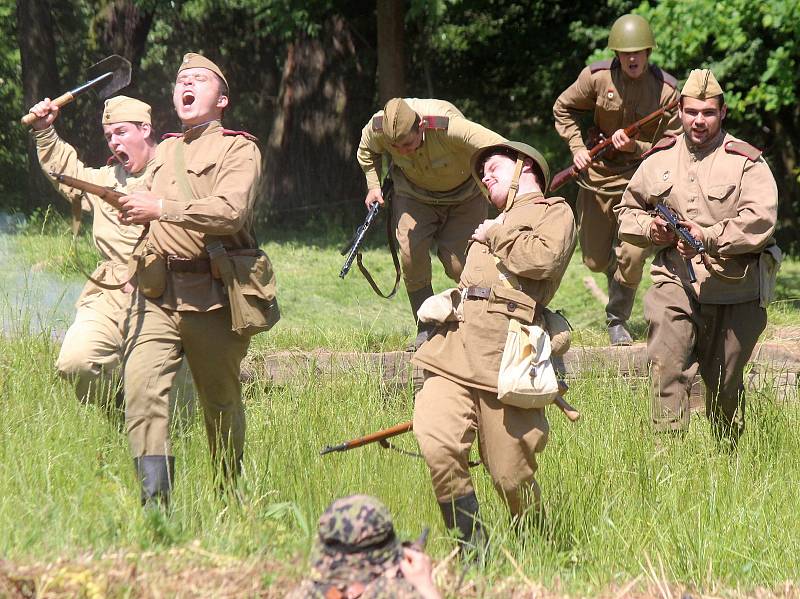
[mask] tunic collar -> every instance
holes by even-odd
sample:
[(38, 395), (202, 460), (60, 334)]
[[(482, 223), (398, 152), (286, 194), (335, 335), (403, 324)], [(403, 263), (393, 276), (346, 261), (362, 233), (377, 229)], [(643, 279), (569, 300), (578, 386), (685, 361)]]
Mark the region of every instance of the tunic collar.
[(706, 144), (701, 147), (692, 144), (688, 135), (684, 135), (688, 152), (693, 155), (696, 159), (701, 160), (712, 153), (719, 148), (723, 141), (725, 136), (725, 131), (721, 128), (716, 136)]
[(221, 123), (217, 120), (212, 120), (188, 128), (183, 131), (183, 138), (185, 142), (189, 142), (202, 136), (207, 134), (212, 133), (221, 127)]

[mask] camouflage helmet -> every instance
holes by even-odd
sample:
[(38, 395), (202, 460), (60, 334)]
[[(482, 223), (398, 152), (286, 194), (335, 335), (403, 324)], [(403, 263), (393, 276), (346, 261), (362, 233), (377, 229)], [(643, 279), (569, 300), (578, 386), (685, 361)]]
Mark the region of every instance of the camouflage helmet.
[(543, 194), (547, 189), (550, 181), (550, 171), (548, 163), (542, 154), (532, 146), (522, 142), (511, 141), (507, 141), (480, 149), (472, 155), (470, 166), (470, 170), (473, 177), (476, 181), (484, 196), (488, 197), (488, 191), (482, 182), (483, 174), (483, 164), (490, 154), (500, 153), (508, 156), (514, 160), (518, 158), (520, 154), (532, 160), (536, 166), (543, 182), (542, 189)]
[(627, 14), (620, 17), (615, 21), (610, 30), (608, 40), (608, 48), (614, 51), (621, 52), (636, 52), (642, 50), (655, 48), (656, 44), (654, 38), (651, 28), (647, 20), (638, 15), (631, 14)]
[(398, 563), (402, 554), (402, 544), (397, 540), (389, 511), (384, 504), (374, 497), (363, 495), (355, 495), (335, 500), (320, 517), (317, 538), (312, 551), (311, 564), (312, 572), (310, 577), (314, 582), (337, 586), (344, 586), (356, 582), (367, 584), (378, 577), (388, 568)]

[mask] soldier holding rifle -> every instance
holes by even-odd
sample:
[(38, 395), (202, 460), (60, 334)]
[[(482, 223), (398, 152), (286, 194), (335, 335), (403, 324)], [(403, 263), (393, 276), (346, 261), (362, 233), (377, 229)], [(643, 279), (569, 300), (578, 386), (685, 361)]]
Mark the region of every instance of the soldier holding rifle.
[[(684, 432), (689, 426), (689, 388), (698, 368), (706, 387), (706, 413), (716, 437), (726, 445), (734, 446), (744, 427), (744, 399), (743, 370), (766, 323), (766, 306), (773, 293), (780, 253), (773, 238), (777, 215), (777, 188), (772, 174), (760, 151), (721, 129), (727, 112), (722, 89), (709, 69), (693, 70), (681, 92), (679, 114), (683, 129), (682, 136), (664, 138), (654, 146), (630, 182), (619, 206), (615, 209), (620, 223), (620, 238), (639, 247), (664, 246), (654, 260), (651, 273), (654, 283), (644, 298), (645, 316), (649, 324), (647, 350), (652, 366), (652, 418), (656, 431)], [(698, 244), (677, 236), (666, 220), (653, 212), (654, 204), (665, 204), (681, 218), (679, 223)], [(684, 261), (690, 261), (697, 277), (694, 283)]]
[[(82, 210), (92, 214), (92, 234), (94, 243), (102, 259), (84, 288), (78, 301), (75, 320), (66, 333), (56, 364), (59, 374), (75, 382), (76, 394), (81, 401), (98, 401), (109, 391), (110, 377), (121, 360), (131, 299), (132, 286), (124, 284), (128, 279), (128, 261), (144, 227), (137, 224), (120, 224), (116, 209), (94, 194), (84, 194), (66, 185), (56, 185), (58, 191)], [(144, 181), (152, 166), (157, 144), (151, 124), (151, 107), (142, 101), (124, 96), (117, 96), (106, 101), (101, 120), (104, 136), (112, 155), (107, 165), (99, 168), (88, 167), (79, 159), (75, 149), (59, 137), (53, 125), (59, 114), (59, 106), (47, 97), (29, 110), (35, 119), (31, 122), (40, 163), (44, 170), (67, 175), (105, 187), (111, 187), (121, 192), (128, 192), (144, 187)], [(76, 213), (72, 215), (79, 224), (80, 214)]]
[[(639, 137), (632, 139), (625, 132), (626, 127), (677, 100), (676, 79), (648, 61), (655, 42), (648, 22), (640, 16), (628, 14), (621, 17), (612, 25), (608, 40), (608, 48), (615, 51), (616, 59), (592, 64), (581, 72), (577, 80), (559, 96), (553, 108), (556, 130), (569, 146), (575, 167), (584, 173), (578, 180), (577, 211), (580, 243), (584, 264), (594, 272), (605, 272), (608, 280), (609, 300), (605, 310), (610, 344), (615, 345), (629, 345), (633, 339), (626, 328), (648, 252), (622, 241), (617, 244), (616, 235), (618, 224), (613, 212), (630, 178), (642, 160), (642, 156), (664, 133), (678, 131), (679, 125), (674, 110), (642, 127)], [(600, 159), (592, 161), (579, 125), (580, 114), (592, 112), (596, 132), (612, 140), (614, 152), (606, 152)]]
[(501, 361), (512, 318), (524, 324), (543, 323), (543, 309), (554, 296), (576, 246), (576, 231), (572, 211), (564, 198), (543, 196), (549, 182), (549, 168), (543, 156), (530, 145), (508, 141), (476, 152), (472, 159), (473, 174), (489, 200), (502, 213), (495, 219), (484, 220), (474, 231), (459, 285), (463, 293), (462, 320), (441, 324), (435, 335), (414, 354), (413, 363), (426, 371), (423, 386), (415, 400), (413, 430), (431, 473), (434, 492), (447, 527), (456, 530), (467, 548), (480, 549), (486, 541), (479, 518), (479, 506), (469, 471), (469, 452), (478, 436), (481, 458), (515, 521), (539, 511), (540, 493), (535, 477), (537, 466), (536, 454), (546, 447), (549, 425), (543, 408), (526, 409), (502, 402), (498, 397), (498, 379)]
[[(503, 141), (502, 137), (486, 128), (466, 119), (460, 111), (448, 102), (432, 99), (411, 99), (393, 98), (364, 126), (357, 156), (366, 178), (368, 191), (365, 201), (368, 208), (375, 202), (383, 203), (380, 180), (382, 154), (389, 154), (392, 160), (391, 173), (394, 182), (393, 211), (403, 276), (415, 322), (419, 307), (432, 294), (430, 252), (433, 242), (437, 243), (437, 252), (447, 275), (457, 281), (463, 268), (465, 249), (471, 232), (486, 218), (487, 208), (475, 183), (470, 177), (469, 160), (475, 150)], [(419, 322), (415, 348), (427, 339), (431, 327)]]

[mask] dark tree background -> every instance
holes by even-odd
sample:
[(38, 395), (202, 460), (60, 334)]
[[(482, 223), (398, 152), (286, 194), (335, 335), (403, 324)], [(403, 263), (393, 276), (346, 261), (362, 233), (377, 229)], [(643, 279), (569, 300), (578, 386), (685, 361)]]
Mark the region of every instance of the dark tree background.
[[(362, 217), (365, 185), (354, 156), (362, 127), (389, 96), (402, 95), (450, 99), (470, 117), (510, 137), (524, 139), (541, 148), (556, 169), (568, 163), (568, 151), (552, 130), (552, 103), (586, 63), (608, 55), (604, 49), (608, 28), (616, 17), (631, 10), (650, 18), (659, 45), (651, 58), (683, 81), (691, 68), (711, 66), (723, 83), (731, 110), (726, 125), (730, 131), (763, 148), (781, 187), (780, 234), (783, 247), (797, 250), (800, 191), (797, 148), (800, 141), (800, 4), (793, 0), (765, 0), (742, 12), (740, 0), (667, 0), (639, 3), (625, 0), (554, 2), (547, 0), (355, 0), (351, 2), (319, 0), (0, 0), (0, 117), (5, 125), (0, 131), (0, 208), (28, 213), (55, 201), (30, 151), (33, 146), (17, 119), (40, 97), (55, 96), (83, 81), (87, 67), (113, 52), (127, 57), (133, 65), (133, 83), (125, 92), (153, 104), (155, 128), (162, 132), (178, 128), (171, 102), (171, 86), (183, 53), (199, 50), (222, 65), (231, 86), (231, 105), (224, 118), (227, 127), (247, 130), (259, 137), (265, 164), (258, 218), (292, 228), (312, 222), (352, 223)], [(98, 126), (101, 102), (90, 93), (64, 109), (56, 127), (89, 164), (102, 164), (108, 155)]]

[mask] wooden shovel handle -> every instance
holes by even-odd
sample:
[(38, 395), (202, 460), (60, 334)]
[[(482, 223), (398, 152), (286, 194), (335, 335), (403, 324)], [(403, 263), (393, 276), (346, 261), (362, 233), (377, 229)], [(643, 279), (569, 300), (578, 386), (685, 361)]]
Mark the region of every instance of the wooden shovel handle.
[[(61, 107), (73, 101), (74, 100), (74, 96), (71, 92), (67, 92), (51, 101), (57, 106)], [(31, 112), (29, 112), (21, 118), (21, 122), (23, 125), (30, 126), (33, 122), (37, 120), (37, 116)]]

